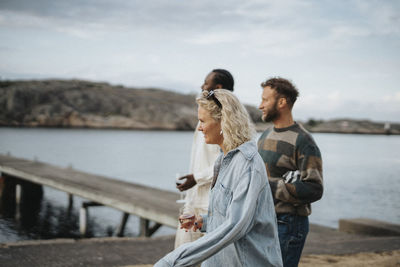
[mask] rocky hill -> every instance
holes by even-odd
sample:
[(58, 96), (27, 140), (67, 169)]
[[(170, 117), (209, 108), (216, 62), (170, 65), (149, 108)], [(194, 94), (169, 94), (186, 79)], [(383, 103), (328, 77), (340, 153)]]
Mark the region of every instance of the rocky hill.
[(303, 125), (312, 132), (329, 133), (335, 133), (358, 134), (400, 134), (400, 123), (379, 122), (375, 122), (368, 120), (341, 119), (325, 121), (317, 121), (312, 119)]
[[(107, 83), (100, 83), (77, 80), (42, 80), (38, 81), (0, 81), (0, 126), (31, 127), (64, 127), (87, 128), (111, 128), (149, 130), (193, 130), (197, 123), (197, 106), (195, 102), (195, 95), (191, 94), (187, 95), (174, 92), (151, 88), (144, 89), (128, 88), (121, 86), (113, 86)], [(340, 119), (325, 121), (311, 119), (307, 122), (301, 122), (310, 132), (337, 133), (378, 134), (400, 134), (400, 123), (393, 123), (373, 122), (366, 120)], [(261, 122), (261, 113), (255, 106), (245, 106), (256, 125), (259, 132), (263, 130), (269, 125)]]
[[(197, 123), (197, 106), (195, 102), (195, 95), (188, 95), (152, 88), (144, 89), (126, 88), (122, 86), (115, 86), (105, 83), (99, 83), (77, 80), (43, 80), (39, 81), (0, 81), (0, 126), (39, 127), (69, 127), (92, 128), (113, 128), (153, 130), (193, 130)], [(256, 107), (247, 106), (250, 114), (255, 122), (259, 121), (261, 114)]]
[[(303, 125), (309, 132), (316, 133), (329, 133), (352, 134), (375, 134), (396, 135), (400, 135), (400, 123), (391, 123), (375, 122), (368, 120), (342, 119), (337, 119), (325, 121), (321, 120), (315, 120), (311, 119), (306, 122), (298, 121), (296, 122)], [(256, 123), (256, 128), (258, 132), (263, 132), (266, 128), (274, 126), (270, 123)]]

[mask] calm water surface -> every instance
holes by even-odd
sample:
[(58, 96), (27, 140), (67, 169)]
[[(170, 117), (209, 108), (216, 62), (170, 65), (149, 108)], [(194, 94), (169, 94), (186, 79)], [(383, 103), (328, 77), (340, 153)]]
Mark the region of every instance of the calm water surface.
[[(122, 131), (118, 130), (31, 129), (9, 128), (0, 128), (0, 153), (5, 154), (9, 152), (13, 156), (42, 161), (63, 167), (71, 166), (76, 169), (113, 178), (142, 184), (168, 190), (175, 191), (174, 179), (176, 173), (184, 173), (188, 170), (193, 132)], [(321, 200), (313, 204), (313, 212), (310, 218), (310, 222), (337, 228), (339, 218), (349, 218), (364, 217), (396, 223), (400, 223), (400, 177), (400, 136), (349, 135), (331, 134), (313, 134), (322, 152), (324, 172), (324, 194)], [(73, 215), (66, 216), (67, 195), (62, 192), (46, 187), (38, 225), (29, 228), (18, 226), (12, 218), (0, 217), (0, 242), (42, 238), (53, 238), (59, 236), (73, 236), (78, 234), (77, 213), (83, 199), (75, 198)], [(120, 222), (121, 212), (105, 207), (95, 207), (90, 209), (91, 229), (91, 236), (104, 236), (111, 235)], [(138, 219), (132, 216), (128, 222), (126, 234), (132, 236), (136, 235), (138, 230)], [(174, 233), (174, 229), (163, 227), (156, 234), (160, 235)]]

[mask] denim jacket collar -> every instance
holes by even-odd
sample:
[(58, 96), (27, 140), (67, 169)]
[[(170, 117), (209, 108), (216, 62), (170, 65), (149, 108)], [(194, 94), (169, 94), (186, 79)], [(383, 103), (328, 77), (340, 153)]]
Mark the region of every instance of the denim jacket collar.
[(257, 153), (257, 147), (255, 142), (253, 141), (247, 141), (238, 147), (228, 152), (226, 156), (224, 157), (232, 157), (236, 152), (240, 151), (244, 156), (247, 160), (251, 160), (255, 155)]

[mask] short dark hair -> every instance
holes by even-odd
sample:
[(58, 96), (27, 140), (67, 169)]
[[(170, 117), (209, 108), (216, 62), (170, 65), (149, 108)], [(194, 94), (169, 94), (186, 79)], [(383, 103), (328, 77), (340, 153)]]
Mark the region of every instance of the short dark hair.
[(298, 90), (289, 80), (279, 77), (275, 77), (269, 79), (264, 82), (261, 83), (261, 87), (264, 88), (268, 86), (276, 91), (278, 95), (278, 97), (280, 97), (284, 96), (288, 102), (289, 106), (292, 107), (296, 101), (299, 94)]
[(213, 77), (214, 84), (221, 84), (223, 88), (228, 90), (233, 91), (234, 89), (234, 79), (230, 72), (224, 69), (215, 69), (211, 71), (214, 73), (215, 73), (214, 78)]

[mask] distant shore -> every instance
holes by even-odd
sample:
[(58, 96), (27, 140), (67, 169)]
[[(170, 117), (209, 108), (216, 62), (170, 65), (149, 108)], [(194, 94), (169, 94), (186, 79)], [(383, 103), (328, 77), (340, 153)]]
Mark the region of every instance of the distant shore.
[[(347, 134), (358, 134), (381, 135), (400, 135), (400, 124), (396, 123), (389, 124), (387, 123), (374, 122), (366, 120), (339, 119), (338, 119), (335, 120), (323, 121), (314, 122), (316, 121), (310, 120), (307, 122), (298, 122), (301, 124), (311, 133), (324, 133)], [(261, 123), (256, 123), (256, 130), (260, 132), (264, 131), (268, 127), (272, 126), (271, 124)]]
[[(100, 83), (78, 80), (35, 80), (31, 81), (0, 81), (0, 127), (36, 127), (59, 128), (152, 130), (181, 131), (193, 131), (197, 124), (197, 107), (194, 94), (185, 94), (153, 88), (142, 89), (114, 86), (107, 83)], [(372, 134), (400, 135), (400, 122), (376, 122), (368, 120), (359, 120), (348, 118), (327, 120), (310, 119), (306, 121), (300, 122), (308, 131), (316, 133)], [(263, 131), (268, 125), (261, 121), (261, 112), (256, 106), (246, 105), (247, 110), (258, 131)]]
[[(174, 128), (150, 127), (142, 127), (138, 128), (132, 127), (120, 127), (116, 126), (112, 127), (102, 126), (91, 127), (87, 126), (64, 126), (32, 125), (27, 126), (25, 125), (6, 125), (2, 124), (4, 125), (0, 125), (0, 129), (3, 128), (10, 128), (33, 129), (76, 129), (99, 130), (123, 130), (146, 131), (176, 131), (180, 132), (189, 131), (194, 131), (196, 128), (178, 129)], [(400, 135), (400, 130), (397, 129), (393, 129), (389, 131), (378, 129), (367, 129), (363, 128), (355, 129), (343, 129), (328, 127), (310, 127), (306, 124), (299, 122), (301, 124), (310, 132), (313, 133), (341, 134), (371, 135)], [(257, 132), (262, 132), (272, 125), (265, 123), (256, 123), (255, 126)]]

